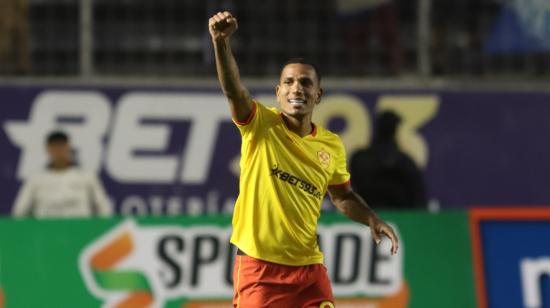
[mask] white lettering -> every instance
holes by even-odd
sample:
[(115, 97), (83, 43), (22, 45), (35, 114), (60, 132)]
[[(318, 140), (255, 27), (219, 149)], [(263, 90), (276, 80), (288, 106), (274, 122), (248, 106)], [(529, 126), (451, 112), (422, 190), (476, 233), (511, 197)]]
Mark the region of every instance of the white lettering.
[(520, 261), (520, 268), (522, 284), (524, 304), (525, 308), (542, 308), (542, 298), (540, 282), (543, 275), (550, 275), (550, 257), (544, 257), (537, 259), (531, 259), (525, 258)]
[(45, 91), (37, 96), (31, 108), (28, 121), (8, 121), (3, 125), (11, 141), (23, 150), (17, 168), (17, 178), (21, 180), (43, 168), (48, 163), (44, 148), (46, 135), (55, 129), (61, 129), (70, 135), (71, 143), (76, 151), (79, 162), (85, 169), (97, 172), (101, 166), (103, 137), (109, 124), (110, 106), (108, 99), (102, 93), (87, 91)]
[(138, 196), (130, 196), (128, 197), (122, 201), (121, 206), (121, 214), (125, 216), (133, 216), (131, 215), (140, 216), (145, 216), (147, 213), (147, 208), (146, 204), (144, 200)]
[(198, 216), (203, 214), (205, 202), (201, 199), (197, 197), (190, 197), (192, 198), (188, 198), (186, 203), (187, 207), (187, 211), (188, 215), (193, 216)]
[[(334, 294), (346, 295), (361, 294), (372, 296), (387, 296), (398, 293), (403, 285), (403, 271), (402, 267), (403, 261), (404, 245), (400, 244), (400, 249), (396, 256), (390, 256), (391, 242), (385, 238), (379, 246), (373, 248), (374, 243), (370, 232), (364, 226), (349, 224), (340, 224), (335, 227), (322, 225), (318, 226), (321, 237), (321, 247), (330, 247), (331, 249), (323, 248), (325, 259), (328, 268), (332, 268), (332, 276), (338, 275), (343, 279), (340, 283), (336, 277), (332, 277)], [(356, 237), (360, 242), (342, 240), (338, 248), (338, 239), (351, 238), (348, 236)], [(400, 233), (396, 225), (392, 225), (396, 233)], [(358, 273), (353, 275), (354, 271)]]
[(136, 155), (135, 151), (165, 151), (169, 143), (171, 131), (167, 124), (144, 124), (143, 121), (185, 121), (192, 122), (188, 138), (184, 148), (181, 170), (181, 180), (188, 184), (204, 183), (207, 178), (219, 123), (224, 120), (230, 120), (229, 112), (223, 103), (223, 97), (219, 95), (203, 95), (132, 93), (121, 98), (118, 109), (106, 161), (109, 172), (112, 177), (122, 182), (172, 183), (177, 179), (178, 169), (178, 155)]
[(182, 214), (183, 210), (183, 201), (181, 197), (174, 196), (170, 197), (169, 197), (167, 202), (166, 209), (166, 214), (170, 216), (174, 216)]

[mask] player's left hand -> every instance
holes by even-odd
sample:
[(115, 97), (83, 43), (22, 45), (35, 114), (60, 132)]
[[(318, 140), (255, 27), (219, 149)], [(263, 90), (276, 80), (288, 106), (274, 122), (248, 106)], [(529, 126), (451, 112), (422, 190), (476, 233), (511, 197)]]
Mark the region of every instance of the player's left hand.
[(369, 224), (373, 238), (376, 244), (380, 244), (382, 235), (384, 235), (390, 239), (392, 243), (391, 254), (394, 255), (398, 252), (398, 238), (393, 229), (393, 228), (380, 219), (376, 218), (373, 222)]

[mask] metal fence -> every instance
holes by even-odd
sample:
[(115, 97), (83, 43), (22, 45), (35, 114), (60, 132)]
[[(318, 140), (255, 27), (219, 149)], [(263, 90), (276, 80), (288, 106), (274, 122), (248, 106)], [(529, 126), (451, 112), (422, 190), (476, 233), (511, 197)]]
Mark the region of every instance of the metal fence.
[[(550, 43), (550, 20), (550, 8), (544, 1), (528, 0), (320, 0), (234, 0), (3, 0), (0, 5), (0, 73), (5, 76), (13, 75), (98, 77), (109, 76), (190, 77), (211, 77), (215, 73), (206, 19), (218, 10), (231, 10), (238, 18), (240, 27), (232, 43), (243, 75), (251, 77), (270, 76), (278, 71), (281, 63), (291, 57), (304, 56), (320, 64), (323, 75), (334, 77), (380, 77), (409, 76), (427, 79), (438, 77), (453, 78), (548, 78), (550, 65)], [(509, 30), (525, 24), (524, 39)]]

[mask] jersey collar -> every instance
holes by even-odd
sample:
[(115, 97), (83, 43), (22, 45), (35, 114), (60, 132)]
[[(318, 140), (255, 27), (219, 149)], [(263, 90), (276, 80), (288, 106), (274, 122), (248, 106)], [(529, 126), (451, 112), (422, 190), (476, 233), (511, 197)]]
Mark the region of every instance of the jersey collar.
[[(316, 137), (317, 133), (317, 125), (316, 127), (315, 123), (311, 122), (312, 128), (311, 133), (307, 135), (303, 137), (305, 137), (309, 136)], [(286, 124), (283, 117), (284, 117), (282, 112), (279, 112), (279, 113), (281, 120), (287, 129), (289, 132), (290, 130)]]

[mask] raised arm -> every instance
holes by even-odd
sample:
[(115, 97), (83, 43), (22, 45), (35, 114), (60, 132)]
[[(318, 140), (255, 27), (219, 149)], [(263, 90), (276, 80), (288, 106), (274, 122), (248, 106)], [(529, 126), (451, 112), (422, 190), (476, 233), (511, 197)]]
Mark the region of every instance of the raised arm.
[(392, 227), (391, 227), (379, 218), (360, 196), (353, 192), (349, 185), (342, 186), (329, 186), (329, 194), (331, 199), (334, 204), (340, 211), (351, 219), (355, 221), (369, 226), (374, 240), (378, 245), (381, 241), (381, 236), (382, 234), (388, 237), (392, 243), (391, 253), (396, 255), (398, 248), (398, 239)]
[(248, 92), (241, 82), (238, 67), (230, 47), (230, 37), (238, 28), (237, 20), (228, 12), (220, 12), (209, 18), (209, 29), (212, 40), (215, 53), (216, 66), (218, 76), (222, 89), (230, 104), (230, 108), (233, 118), (239, 122), (243, 122), (247, 120), (252, 112), (253, 108), (253, 103)]

